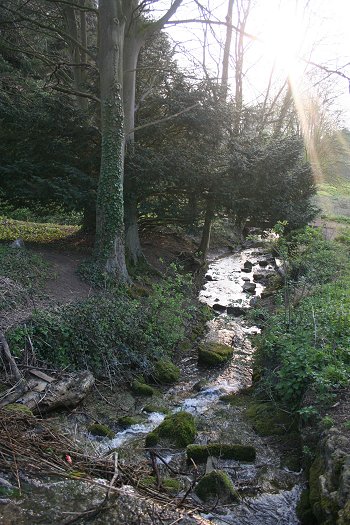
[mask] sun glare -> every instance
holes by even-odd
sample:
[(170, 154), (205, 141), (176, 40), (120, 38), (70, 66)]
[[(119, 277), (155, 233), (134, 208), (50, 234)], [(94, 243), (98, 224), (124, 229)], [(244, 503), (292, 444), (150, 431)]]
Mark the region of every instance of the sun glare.
[(303, 26), (302, 22), (295, 12), (291, 11), (287, 6), (283, 9), (275, 10), (270, 13), (266, 24), (261, 34), (262, 46), (265, 57), (275, 63), (278, 68), (285, 73), (290, 74), (296, 70), (298, 62), (298, 57), (300, 53), (305, 34), (303, 32)]

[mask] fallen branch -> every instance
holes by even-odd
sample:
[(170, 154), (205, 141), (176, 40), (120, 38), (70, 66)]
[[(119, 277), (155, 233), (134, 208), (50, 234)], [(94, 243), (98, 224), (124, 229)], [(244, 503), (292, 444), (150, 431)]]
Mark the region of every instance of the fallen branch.
[(23, 380), (22, 376), (12, 355), (4, 333), (0, 330), (0, 343), (3, 349), (3, 352), (6, 359), (9, 364), (12, 373), (16, 380), (17, 381), (21, 381)]

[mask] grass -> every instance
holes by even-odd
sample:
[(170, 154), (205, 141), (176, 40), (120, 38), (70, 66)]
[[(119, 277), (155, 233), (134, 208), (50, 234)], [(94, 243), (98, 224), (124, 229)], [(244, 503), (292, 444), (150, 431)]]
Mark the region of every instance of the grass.
[(81, 228), (78, 226), (70, 226), (57, 224), (28, 222), (15, 220), (0, 216), (0, 241), (13, 241), (16, 239), (21, 238), (24, 242), (37, 243), (48, 243), (64, 239), (69, 236), (77, 232)]
[(350, 183), (347, 181), (342, 181), (337, 184), (332, 184), (325, 182), (317, 184), (317, 194), (321, 196), (331, 196), (335, 197), (340, 196), (350, 196)]
[(329, 221), (338, 222), (336, 223), (350, 225), (350, 216), (336, 215), (331, 215), (323, 214), (322, 216), (321, 214), (321, 219), (323, 219)]

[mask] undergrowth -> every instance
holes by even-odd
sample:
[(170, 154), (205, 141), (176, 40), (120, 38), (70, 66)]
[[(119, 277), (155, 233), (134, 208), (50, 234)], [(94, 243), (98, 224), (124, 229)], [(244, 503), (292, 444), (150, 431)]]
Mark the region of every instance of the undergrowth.
[(284, 290), (280, 298), (280, 305), (268, 321), (266, 329), (258, 339), (258, 350), (256, 358), (256, 370), (263, 376), (257, 387), (271, 398), (297, 410), (301, 406), (305, 393), (313, 391), (317, 400), (322, 403), (331, 401), (339, 390), (347, 385), (350, 373), (350, 357), (349, 353), (350, 335), (350, 269), (348, 249), (343, 244), (324, 240), (318, 230), (308, 228), (288, 238), (281, 237), (277, 245), (277, 250), (284, 258), (287, 271)]
[[(13, 330), (7, 335), (13, 352), (20, 356), (26, 337), (30, 336), (37, 359), (58, 367), (67, 367), (71, 369), (87, 368), (97, 375), (108, 377), (113, 381), (123, 377), (131, 377), (141, 374), (145, 377), (152, 377), (156, 361), (165, 357), (173, 357), (178, 343), (183, 340), (191, 322), (196, 317), (196, 306), (192, 306), (189, 299), (191, 284), (188, 278), (173, 270), (172, 274), (153, 286), (149, 297), (132, 298), (126, 289), (118, 288), (89, 298), (81, 302), (62, 306), (50, 311), (36, 311), (24, 329), (20, 327)], [(185, 297), (189, 303), (184, 306)]]
[(41, 290), (46, 280), (53, 276), (50, 266), (41, 256), (30, 252), (24, 249), (13, 248), (9, 246), (0, 245), (0, 310), (7, 310), (15, 307), (27, 300), (29, 296)]

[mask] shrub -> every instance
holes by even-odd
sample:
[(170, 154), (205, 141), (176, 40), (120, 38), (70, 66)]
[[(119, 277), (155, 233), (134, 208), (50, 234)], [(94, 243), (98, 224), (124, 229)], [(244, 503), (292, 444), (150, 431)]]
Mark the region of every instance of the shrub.
[(17, 356), (24, 345), (25, 337), (30, 336), (34, 346), (37, 358), (56, 366), (77, 369), (89, 369), (95, 374), (117, 379), (121, 377), (131, 378), (139, 374), (149, 377), (154, 376), (154, 363), (164, 360), (168, 373), (167, 379), (177, 376), (177, 369), (170, 365), (170, 357), (178, 342), (183, 339), (183, 335), (189, 328), (192, 316), (195, 312), (191, 305), (187, 308), (183, 307), (185, 289), (189, 284), (187, 277), (183, 278), (178, 275), (173, 275), (158, 283), (154, 291), (148, 298), (132, 299), (125, 289), (113, 289), (77, 303), (64, 305), (50, 311), (35, 311), (25, 330), (21, 327), (14, 329), (8, 334), (9, 342)]

